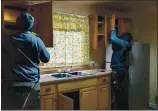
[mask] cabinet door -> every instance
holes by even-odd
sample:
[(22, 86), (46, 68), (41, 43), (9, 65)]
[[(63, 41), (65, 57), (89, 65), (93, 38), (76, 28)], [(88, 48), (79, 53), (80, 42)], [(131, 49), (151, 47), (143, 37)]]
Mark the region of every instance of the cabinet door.
[(53, 12), (52, 7), (52, 2), (48, 2), (46, 3), (36, 4), (31, 7), (32, 8), (27, 11), (31, 11), (30, 12), (35, 19), (35, 23), (33, 28), (32, 31), (40, 35), (40, 37), (43, 41), (45, 43), (46, 47), (52, 47), (53, 45), (53, 22), (52, 24), (53, 19), (52, 10)]
[(98, 16), (95, 14), (91, 15), (89, 17), (90, 33), (90, 45), (92, 49), (97, 49), (98, 43)]
[(98, 108), (98, 98), (97, 87), (88, 87), (90, 88), (85, 88), (80, 90), (80, 110), (97, 110)]
[[(109, 38), (110, 38), (110, 33), (111, 33), (112, 28), (116, 27), (118, 25), (116, 24), (116, 15), (114, 14), (111, 17), (108, 17), (109, 18), (105, 17), (105, 19), (107, 21), (107, 36), (108, 36), (107, 41), (109, 41)], [(105, 43), (108, 43), (105, 41)], [(106, 19), (107, 19), (107, 20)], [(106, 44), (105, 44), (106, 45)]]
[(107, 47), (108, 41), (108, 19), (106, 15), (104, 17), (105, 22), (104, 23), (105, 30), (104, 28), (105, 32), (104, 30), (105, 43), (105, 49)]
[(110, 108), (110, 97), (108, 85), (101, 85), (103, 86), (99, 86), (99, 95), (98, 93), (99, 97), (99, 110), (109, 110)]
[(118, 22), (118, 27), (119, 27), (118, 31), (119, 35), (120, 35), (126, 32), (130, 32), (131, 34), (131, 20), (129, 19), (119, 19)]
[(58, 110), (73, 110), (73, 100), (72, 99), (61, 94), (59, 94), (58, 97), (59, 100), (58, 105)]
[(114, 13), (111, 17), (111, 29), (115, 27), (116, 25), (115, 23), (116, 17)]
[(56, 98), (56, 96), (54, 95), (47, 95), (45, 96), (41, 96), (40, 101), (40, 109), (43, 110), (56, 110), (57, 103)]

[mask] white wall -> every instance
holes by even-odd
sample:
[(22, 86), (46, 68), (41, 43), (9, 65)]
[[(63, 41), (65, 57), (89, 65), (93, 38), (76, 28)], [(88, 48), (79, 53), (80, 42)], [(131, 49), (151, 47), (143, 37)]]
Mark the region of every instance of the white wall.
[(148, 1), (144, 2), (139, 2), (139, 5), (137, 5), (136, 10), (137, 11), (132, 12), (132, 16), (133, 24), (133, 32), (134, 40), (142, 42), (149, 43), (150, 45), (150, 93), (150, 102), (155, 103), (155, 97), (157, 94), (157, 60), (157, 3), (155, 2)]

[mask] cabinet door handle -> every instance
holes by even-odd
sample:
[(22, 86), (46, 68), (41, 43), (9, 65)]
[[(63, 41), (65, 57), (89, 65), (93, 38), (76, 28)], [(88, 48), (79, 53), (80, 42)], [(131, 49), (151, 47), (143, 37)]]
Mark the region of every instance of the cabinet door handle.
[(46, 88), (45, 91), (48, 92), (52, 89), (50, 88)]
[(103, 78), (103, 82), (106, 82), (108, 80), (104, 79)]

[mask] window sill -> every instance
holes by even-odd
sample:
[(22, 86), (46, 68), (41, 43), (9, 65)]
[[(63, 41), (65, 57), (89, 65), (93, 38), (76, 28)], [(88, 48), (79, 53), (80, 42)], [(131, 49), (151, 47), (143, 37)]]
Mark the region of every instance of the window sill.
[(88, 65), (65, 65), (63, 66), (55, 66), (57, 67), (49, 66), (39, 66), (40, 70), (40, 74), (53, 73), (59, 72), (63, 69), (65, 68), (69, 68), (70, 66), (71, 70), (71, 71), (75, 71), (86, 70), (95, 69), (95, 67), (91, 67)]

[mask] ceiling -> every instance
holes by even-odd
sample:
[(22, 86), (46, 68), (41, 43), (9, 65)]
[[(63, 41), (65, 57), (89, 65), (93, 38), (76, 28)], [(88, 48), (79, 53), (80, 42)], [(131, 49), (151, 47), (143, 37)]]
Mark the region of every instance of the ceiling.
[(88, 0), (90, 1), (86, 0), (88, 1), (67, 1), (73, 3), (86, 4), (104, 4), (110, 2), (115, 2), (117, 1), (113, 1), (105, 0), (107, 1), (103, 0), (99, 1), (99, 0), (94, 1)]
[[(131, 12), (135, 7), (136, 6), (140, 5), (139, 1), (128, 1), (114, 0), (116, 1), (112, 0), (99, 0), (93, 1), (95, 0), (91, 0), (83, 1), (85, 0), (79, 1), (71, 1), (65, 0), (59, 1), (61, 0), (57, 0), (53, 2), (64, 2), (62, 3), (66, 2), (69, 3), (67, 2), (71, 3), (84, 4), (94, 5), (98, 6), (97, 5), (100, 7), (101, 6), (107, 9), (112, 11), (127, 12)], [(17, 2), (13, 1), (15, 2), (5, 2), (5, 4), (8, 4), (14, 6), (19, 6), (24, 7), (30, 5), (42, 3), (46, 2), (50, 2), (48, 1), (29, 1), (21, 2)]]

